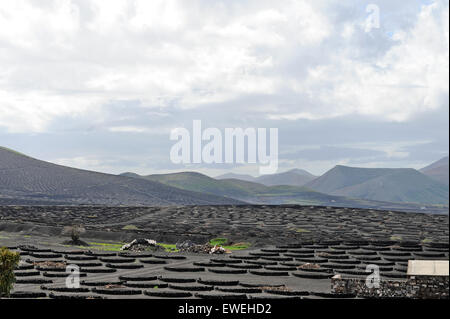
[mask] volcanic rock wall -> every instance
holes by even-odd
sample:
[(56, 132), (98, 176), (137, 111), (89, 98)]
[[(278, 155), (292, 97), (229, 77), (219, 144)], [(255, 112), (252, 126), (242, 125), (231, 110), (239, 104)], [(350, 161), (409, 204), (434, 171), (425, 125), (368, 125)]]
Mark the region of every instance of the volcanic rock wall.
[(332, 278), (332, 282), (331, 287), (333, 292), (337, 294), (356, 294), (357, 297), (366, 298), (404, 298), (427, 299), (449, 299), (449, 276), (412, 276), (405, 280), (384, 280), (380, 281), (379, 288), (369, 288), (366, 284), (365, 279), (357, 278)]

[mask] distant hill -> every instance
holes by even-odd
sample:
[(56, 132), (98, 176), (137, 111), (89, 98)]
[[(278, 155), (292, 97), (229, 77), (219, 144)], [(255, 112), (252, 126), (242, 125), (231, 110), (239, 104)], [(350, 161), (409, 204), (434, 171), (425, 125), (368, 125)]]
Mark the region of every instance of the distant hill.
[(420, 172), (421, 172), (426, 175), (435, 180), (440, 182), (445, 185), (449, 186), (449, 157), (447, 156), (432, 164), (421, 169)]
[(407, 203), (440, 204), (448, 205), (448, 186), (443, 185), (414, 169), (363, 168), (349, 167), (338, 165), (320, 177), (305, 185), (308, 187), (320, 192), (340, 196), (345, 196), (379, 201)]
[[(312, 205), (330, 204), (337, 201), (337, 197), (319, 193), (305, 187), (283, 186), (268, 186), (257, 183), (245, 181), (237, 179), (230, 179), (218, 180), (196, 172), (182, 172), (184, 173), (162, 174), (158, 174), (140, 177), (145, 179), (158, 182), (185, 190), (205, 193), (237, 199), (251, 203), (258, 204), (292, 204), (294, 203)], [(136, 176), (129, 173), (125, 173), (126, 176)]]
[(256, 182), (257, 178), (250, 175), (244, 174), (237, 174), (231, 173), (227, 173), (216, 177), (214, 178), (218, 180), (231, 179), (236, 179), (244, 181), (255, 182)]
[[(268, 186), (256, 183), (234, 179), (217, 180), (196, 172), (181, 172), (183, 173), (163, 174), (158, 174), (146, 176), (140, 176), (133, 173), (125, 173), (126, 176), (132, 176), (162, 183), (185, 190), (206, 193), (213, 195), (233, 198), (254, 204), (269, 204), (271, 205), (292, 204), (345, 207), (366, 208), (411, 211), (422, 211), (423, 207), (413, 204), (399, 204), (350, 198), (341, 196), (330, 195), (314, 191), (306, 187), (291, 186), (287, 185), (277, 186)], [(430, 212), (437, 212), (442, 213), (447, 209), (427, 207)]]
[(303, 186), (317, 178), (317, 177), (304, 170), (300, 169), (294, 169), (287, 172), (269, 175), (264, 175), (257, 178), (256, 182), (261, 183), (268, 186), (282, 185), (299, 186)]
[(302, 169), (293, 169), (286, 172), (274, 174), (267, 175), (263, 175), (259, 177), (253, 177), (249, 175), (245, 175), (235, 174), (230, 173), (226, 174), (216, 177), (216, 179), (222, 180), (227, 179), (238, 179), (240, 180), (258, 183), (268, 186), (288, 185), (291, 186), (303, 186), (317, 177)]
[(233, 199), (183, 190), (149, 180), (106, 174), (66, 167), (35, 159), (6, 148), (0, 146), (0, 204), (88, 204), (111, 205), (159, 205), (163, 206), (172, 205), (203, 205), (226, 204), (238, 204), (242, 202)]

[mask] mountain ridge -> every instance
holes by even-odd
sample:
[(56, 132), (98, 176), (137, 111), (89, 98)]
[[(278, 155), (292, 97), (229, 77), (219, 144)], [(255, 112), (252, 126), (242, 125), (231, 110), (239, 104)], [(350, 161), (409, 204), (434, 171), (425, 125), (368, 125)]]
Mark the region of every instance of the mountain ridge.
[(448, 187), (437, 182), (416, 170), (411, 168), (368, 168), (350, 167), (341, 165), (337, 165), (323, 175), (311, 182), (305, 185), (312, 189), (332, 195), (353, 197), (371, 200), (379, 200), (393, 202), (417, 203), (428, 204), (441, 204), (448, 205)]
[(449, 186), (449, 157), (447, 156), (443, 158), (419, 170), (420, 172), (441, 183), (445, 185)]
[(303, 186), (318, 177), (302, 169), (295, 168), (284, 172), (267, 175), (262, 175), (258, 177), (254, 177), (250, 175), (242, 174), (237, 174), (229, 173), (215, 177), (215, 179), (221, 180), (228, 179), (236, 179), (258, 183), (268, 186), (278, 186), (282, 185), (297, 186)]
[(0, 151), (0, 199), (9, 203), (31, 202), (79, 204), (118, 205), (145, 205), (149, 206), (158, 205), (164, 206), (173, 205), (191, 205), (241, 204), (241, 201), (216, 196), (186, 191), (175, 188), (156, 182), (142, 180), (135, 178), (120, 176), (73, 168), (38, 160), (9, 149), (2, 147)]
[[(365, 208), (418, 212), (424, 209), (422, 205), (403, 203), (392, 203), (381, 201), (366, 200), (326, 194), (315, 191), (304, 186), (300, 187), (296, 186), (281, 185), (277, 186), (268, 186), (252, 182), (235, 179), (217, 180), (197, 172), (182, 172), (180, 173), (158, 174), (142, 176), (132, 173), (132, 176), (139, 176), (139, 178), (145, 178), (158, 181), (174, 187), (219, 195), (233, 198), (257, 205), (298, 205), (323, 206)], [(446, 207), (440, 207), (426, 206), (430, 212), (443, 213), (447, 212)]]

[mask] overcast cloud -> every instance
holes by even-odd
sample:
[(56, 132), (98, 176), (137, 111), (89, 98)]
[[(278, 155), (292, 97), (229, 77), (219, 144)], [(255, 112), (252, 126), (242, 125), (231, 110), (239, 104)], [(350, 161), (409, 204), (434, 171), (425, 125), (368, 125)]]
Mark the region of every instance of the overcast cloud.
[[(338, 164), (372, 167), (422, 167), (448, 154), (449, 70), (449, 1), (391, 0), (372, 1), (228, 0), (155, 0), (149, 1), (95, 0), (0, 0), (0, 144), (42, 159), (66, 165), (112, 173), (131, 171), (143, 174), (194, 169), (213, 175), (229, 171), (256, 174), (258, 166), (193, 165), (185, 166), (170, 164), (170, 129), (177, 127), (191, 128), (193, 119), (201, 119), (205, 127), (279, 127), (280, 171), (296, 167), (320, 174)], [(380, 27), (368, 30), (366, 6), (376, 4), (380, 10)]]

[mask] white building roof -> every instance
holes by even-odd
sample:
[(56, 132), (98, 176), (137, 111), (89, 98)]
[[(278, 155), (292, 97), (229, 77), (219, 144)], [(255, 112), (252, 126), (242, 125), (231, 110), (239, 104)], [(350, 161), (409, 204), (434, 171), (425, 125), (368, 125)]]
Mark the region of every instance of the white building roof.
[(407, 275), (410, 276), (449, 276), (449, 260), (408, 260), (408, 266)]

